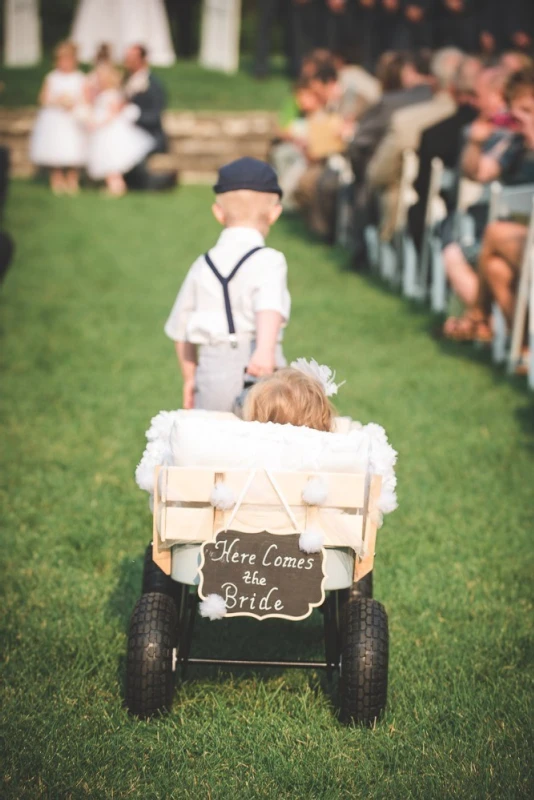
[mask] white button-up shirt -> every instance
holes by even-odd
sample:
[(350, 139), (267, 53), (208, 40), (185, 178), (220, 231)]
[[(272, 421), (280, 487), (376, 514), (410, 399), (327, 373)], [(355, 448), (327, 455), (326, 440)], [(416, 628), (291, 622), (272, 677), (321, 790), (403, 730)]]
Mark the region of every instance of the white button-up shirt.
[[(242, 266), (228, 285), (230, 300), (237, 338), (253, 340), (256, 332), (256, 313), (267, 310), (278, 311), (283, 317), (283, 328), (289, 320), (291, 303), (287, 283), (287, 263), (283, 254), (271, 248), (264, 248), (251, 256)], [(200, 345), (215, 344), (229, 341), (228, 321), (225, 310), (223, 287), (206, 262), (204, 256), (200, 256), (192, 265), (181, 288), (165, 326), (165, 334), (175, 341), (185, 341)], [(253, 228), (241, 227), (229, 227), (222, 232), (215, 246), (209, 252), (214, 265), (223, 277), (227, 277), (242, 257), (254, 247), (264, 247), (264, 240), (260, 232)]]

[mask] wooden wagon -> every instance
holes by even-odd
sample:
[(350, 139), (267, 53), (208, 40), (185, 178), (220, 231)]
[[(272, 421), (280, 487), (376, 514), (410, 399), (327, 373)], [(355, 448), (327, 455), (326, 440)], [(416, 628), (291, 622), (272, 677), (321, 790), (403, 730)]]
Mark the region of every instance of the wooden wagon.
[[(145, 556), (143, 591), (132, 616), (129, 633), (126, 701), (131, 713), (146, 717), (170, 707), (176, 674), (185, 675), (188, 664), (254, 668), (267, 666), (325, 669), (329, 677), (339, 672), (341, 721), (372, 723), (385, 708), (387, 691), (388, 633), (386, 609), (372, 597), (372, 581), (381, 479), (379, 475), (312, 472), (274, 472), (264, 469), (248, 470), (200, 469), (170, 466), (156, 469), (153, 509), (153, 538)], [(325, 658), (321, 661), (194, 658), (190, 651), (199, 603), (205, 617), (252, 616), (259, 621), (273, 616), (299, 621), (319, 607), (324, 619)], [(228, 507), (214, 504), (214, 489), (224, 486)], [(322, 487), (320, 501), (310, 500), (309, 486)], [(315, 547), (305, 545), (313, 539)]]

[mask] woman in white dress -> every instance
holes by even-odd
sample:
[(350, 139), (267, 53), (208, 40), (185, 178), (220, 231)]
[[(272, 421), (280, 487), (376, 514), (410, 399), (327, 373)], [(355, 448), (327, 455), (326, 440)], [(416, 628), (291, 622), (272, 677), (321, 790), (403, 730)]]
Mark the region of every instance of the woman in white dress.
[(152, 65), (166, 67), (176, 62), (164, 0), (79, 0), (71, 32), (71, 39), (78, 45), (82, 62), (89, 62), (95, 51), (102, 42), (108, 42), (115, 61), (122, 60), (126, 49), (133, 44), (142, 43), (150, 53)]
[(122, 196), (126, 191), (126, 185), (122, 176), (143, 160), (154, 148), (154, 138), (133, 123), (137, 110), (134, 106), (126, 104), (124, 95), (121, 89), (121, 72), (109, 64), (102, 64), (95, 69), (98, 89), (89, 123), (90, 134), (87, 167), (88, 175), (95, 180), (105, 180), (108, 192), (114, 196)]
[(30, 145), (30, 159), (34, 164), (50, 169), (50, 184), (53, 192), (74, 194), (78, 193), (79, 170), (86, 162), (87, 139), (86, 132), (76, 113), (84, 102), (85, 75), (77, 67), (76, 46), (69, 42), (63, 42), (56, 47), (55, 54), (56, 68), (46, 76), (39, 98), (41, 106), (32, 134)]

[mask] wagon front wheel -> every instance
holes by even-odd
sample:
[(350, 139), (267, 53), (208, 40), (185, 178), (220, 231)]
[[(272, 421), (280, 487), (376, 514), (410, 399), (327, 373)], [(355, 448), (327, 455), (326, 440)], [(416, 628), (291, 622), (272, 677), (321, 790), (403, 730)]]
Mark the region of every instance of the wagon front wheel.
[(357, 723), (372, 725), (386, 707), (388, 674), (388, 647), (389, 643), (387, 614), (382, 604), (371, 598), (354, 598), (347, 601), (342, 609), (341, 632), (340, 698), (340, 720), (346, 724)]
[(149, 717), (158, 712), (170, 708), (174, 689), (174, 660), (176, 651), (178, 634), (178, 619), (176, 606), (174, 600), (166, 594), (153, 592), (144, 594), (140, 597), (135, 607), (130, 623), (128, 642), (126, 678), (126, 704), (130, 713), (143, 717)]

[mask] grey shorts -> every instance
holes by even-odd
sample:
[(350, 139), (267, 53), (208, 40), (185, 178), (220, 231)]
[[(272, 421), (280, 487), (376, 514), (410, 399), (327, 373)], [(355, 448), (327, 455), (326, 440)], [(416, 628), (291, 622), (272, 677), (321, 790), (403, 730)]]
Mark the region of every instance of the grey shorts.
[[(194, 408), (199, 409), (222, 411), (232, 411), (234, 402), (243, 389), (245, 371), (255, 346), (254, 342), (241, 341), (237, 343), (237, 347), (232, 347), (230, 343), (223, 343), (215, 345), (203, 345), (198, 348), (198, 363), (195, 380), (195, 391)], [(280, 344), (276, 351), (276, 367), (282, 367), (286, 364)]]

